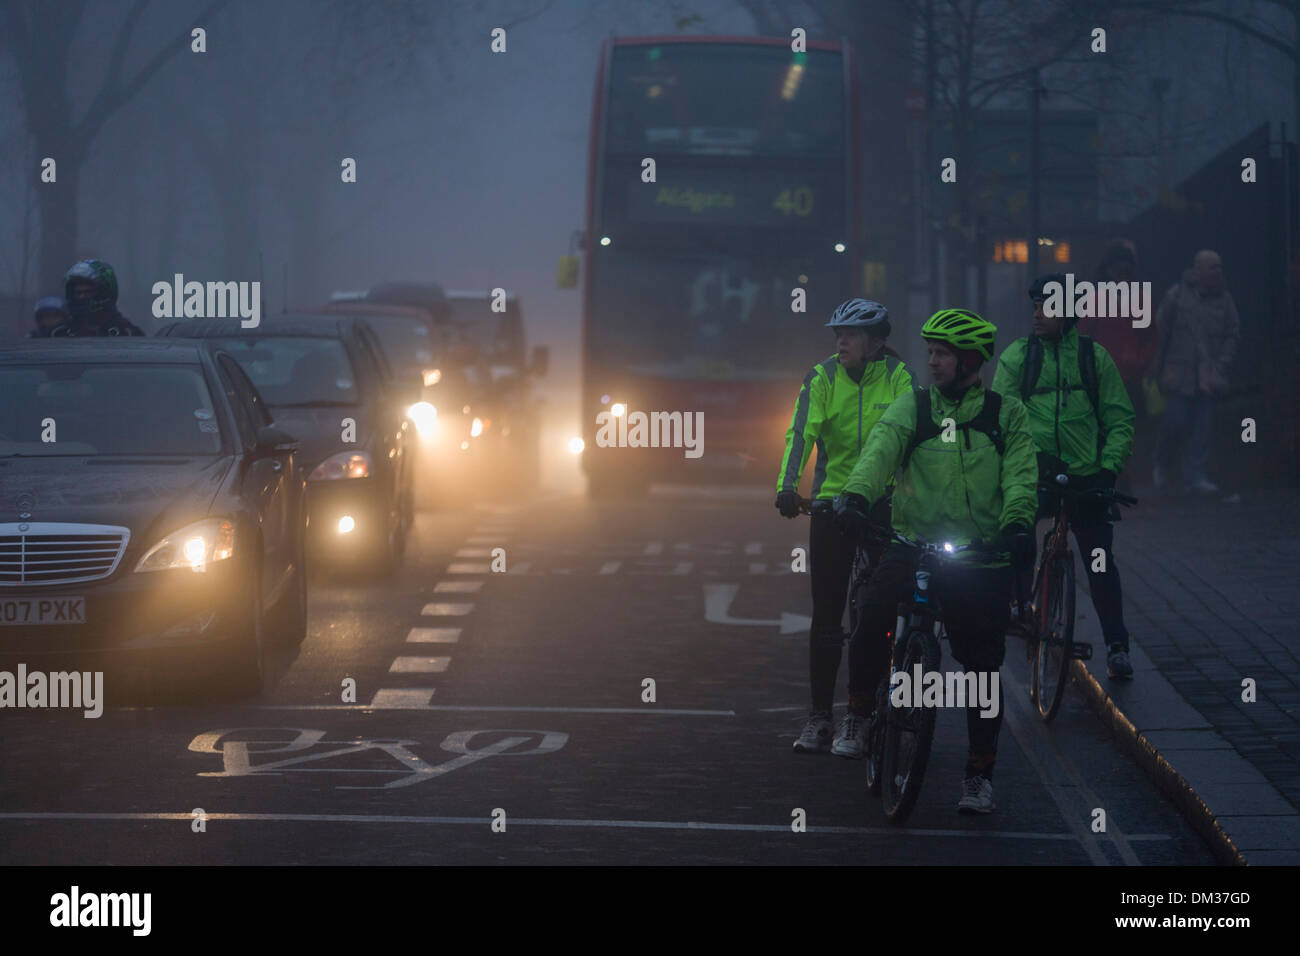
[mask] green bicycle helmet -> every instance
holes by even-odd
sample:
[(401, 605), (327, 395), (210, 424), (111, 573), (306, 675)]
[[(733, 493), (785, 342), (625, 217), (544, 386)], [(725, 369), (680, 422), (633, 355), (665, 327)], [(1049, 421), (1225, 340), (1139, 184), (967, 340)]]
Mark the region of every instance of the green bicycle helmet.
[(973, 312), (962, 309), (945, 309), (937, 312), (926, 321), (921, 330), (922, 338), (942, 342), (961, 352), (966, 351), (976, 351), (985, 360), (992, 360), (996, 327)]

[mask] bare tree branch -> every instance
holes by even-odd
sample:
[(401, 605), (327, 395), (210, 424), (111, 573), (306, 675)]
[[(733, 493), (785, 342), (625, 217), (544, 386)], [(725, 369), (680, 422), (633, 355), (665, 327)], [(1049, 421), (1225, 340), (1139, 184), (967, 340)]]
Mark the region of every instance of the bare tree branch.
[[(185, 27), (161, 47), (149, 61), (125, 84), (121, 83), (120, 69), (137, 20), (150, 0), (136, 0), (135, 5), (119, 29), (109, 76), (76, 129), (76, 139), (84, 144), (93, 139), (108, 117), (132, 99), (139, 91), (168, 61), (182, 50), (191, 34), (192, 26)], [(228, 4), (230, 0), (213, 0), (191, 22), (207, 21)]]

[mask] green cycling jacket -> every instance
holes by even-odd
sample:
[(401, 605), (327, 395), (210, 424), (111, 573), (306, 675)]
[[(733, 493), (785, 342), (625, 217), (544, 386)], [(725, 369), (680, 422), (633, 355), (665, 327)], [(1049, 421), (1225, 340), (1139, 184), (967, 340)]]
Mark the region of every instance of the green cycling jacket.
[[(1078, 358), (1079, 338), (1073, 327), (1058, 342), (1044, 341), (1042, 369), (1034, 390), (1026, 403), (1030, 431), (1038, 450), (1047, 452), (1065, 461), (1071, 474), (1091, 475), (1104, 468), (1118, 474), (1132, 452), (1135, 414), (1125, 386), (1113, 359), (1099, 343), (1093, 343), (1098, 383), (1099, 406), (1104, 442), (1099, 451), (1097, 414), (1081, 381)], [(1022, 338), (1009, 345), (999, 357), (993, 384), (994, 391), (1019, 397), (1027, 339)]]
[(911, 391), (913, 378), (906, 365), (898, 358), (888, 355), (866, 365), (860, 382), (855, 383), (833, 355), (809, 371), (802, 384), (789, 428), (777, 486), (778, 491), (795, 491), (814, 444), (819, 452), (812, 489), (813, 498), (829, 499), (838, 494), (862, 451), (865, 440), (883, 413), (898, 396)]
[[(977, 538), (990, 545), (1004, 527), (1017, 523), (1033, 527), (1037, 507), (1037, 460), (1024, 406), (1015, 396), (1003, 392), (998, 422), (1004, 437), (1004, 451), (1001, 455), (988, 435), (972, 429), (949, 429), (950, 440), (945, 441), (942, 426), (947, 418), (954, 425), (972, 420), (982, 407), (987, 391), (978, 381), (956, 402), (946, 398), (936, 389), (930, 388), (932, 420), (942, 428), (939, 435), (917, 445), (905, 470), (897, 476), (892, 505), (892, 520), (895, 530), (906, 537), (936, 543), (968, 544)], [(905, 394), (890, 406), (868, 438), (862, 454), (844, 486), (844, 491), (862, 495), (870, 504), (879, 500), (894, 479), (916, 425), (917, 408), (915, 396)], [(970, 559), (970, 564), (1006, 565), (1006, 561), (980, 562)]]

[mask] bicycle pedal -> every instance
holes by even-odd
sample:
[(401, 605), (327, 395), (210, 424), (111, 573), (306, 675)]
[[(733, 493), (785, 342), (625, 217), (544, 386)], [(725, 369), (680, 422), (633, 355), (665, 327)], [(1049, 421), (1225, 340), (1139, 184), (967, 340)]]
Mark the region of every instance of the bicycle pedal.
[(1089, 643), (1076, 643), (1072, 645), (1074, 659), (1086, 661), (1092, 659), (1092, 645)]

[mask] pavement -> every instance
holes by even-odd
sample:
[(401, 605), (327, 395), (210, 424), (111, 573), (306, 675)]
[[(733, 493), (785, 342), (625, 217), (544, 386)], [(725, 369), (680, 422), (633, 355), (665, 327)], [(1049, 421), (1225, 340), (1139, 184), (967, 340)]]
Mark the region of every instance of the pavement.
[[(1116, 562), (1121, 570), (1135, 676), (1131, 683), (1107, 679), (1099, 629), (1090, 600), (1079, 600), (1076, 633), (1095, 642), (1094, 659), (1076, 663), (1076, 684), (1109, 727), (1212, 848), (1221, 864), (1300, 865), (1300, 595), (1295, 574), (1300, 562), (1300, 495), (1289, 489), (1242, 491), (1231, 500), (1164, 495), (1138, 488), (1139, 505), (1126, 511), (1116, 530)], [(1254, 700), (1247, 691), (1247, 681), (1253, 682)]]

